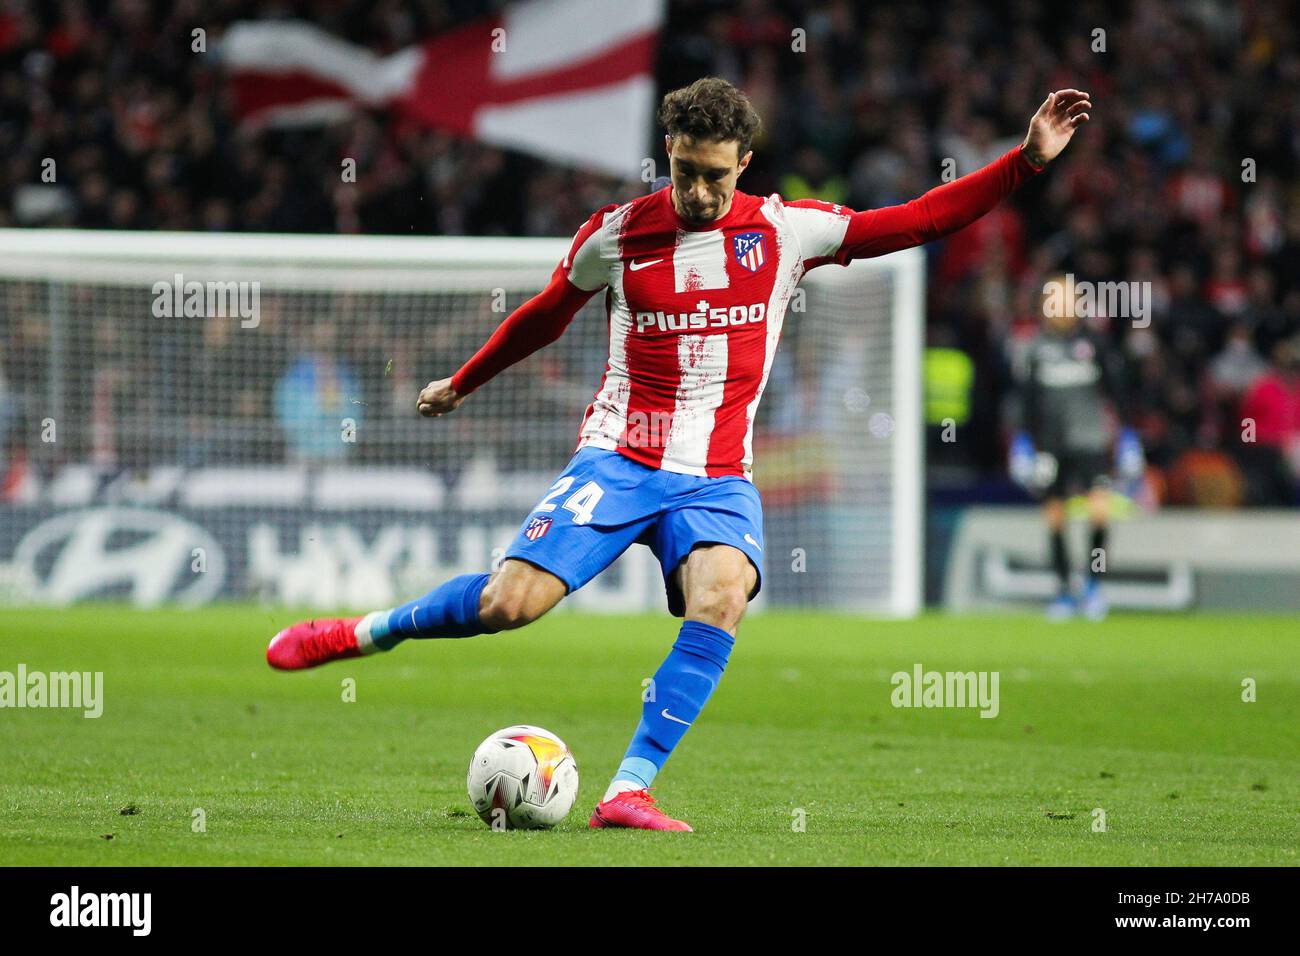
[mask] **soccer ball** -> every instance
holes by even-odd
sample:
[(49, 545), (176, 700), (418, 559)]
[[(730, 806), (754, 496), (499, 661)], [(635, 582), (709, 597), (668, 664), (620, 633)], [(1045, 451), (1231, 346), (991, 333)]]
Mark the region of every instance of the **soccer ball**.
[(562, 740), (545, 729), (528, 725), (515, 725), (491, 734), (477, 748), (469, 766), (467, 786), (470, 801), (482, 820), (495, 829), (534, 829), (554, 827), (568, 814), (577, 796), (579, 781), (578, 769), (572, 753)]

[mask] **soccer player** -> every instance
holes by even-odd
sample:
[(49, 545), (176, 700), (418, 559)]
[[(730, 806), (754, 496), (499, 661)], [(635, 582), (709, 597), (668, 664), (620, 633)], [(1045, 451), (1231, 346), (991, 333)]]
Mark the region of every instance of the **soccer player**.
[(1089, 114), (1089, 95), (1071, 88), (1050, 94), (1034, 115), (1023, 143), (987, 166), (902, 205), (859, 212), (829, 202), (748, 195), (736, 189), (761, 121), (745, 95), (723, 79), (706, 78), (665, 95), (660, 108), (672, 186), (597, 211), (581, 226), (546, 288), (507, 317), (482, 348), (451, 377), (432, 382), (418, 395), (419, 413), (432, 418), (452, 412), (496, 374), (557, 339), (580, 308), (599, 291), (604, 297), (611, 342), (603, 380), (583, 419), (576, 453), (524, 521), (497, 572), (457, 576), (410, 604), (352, 619), (308, 621), (280, 631), (266, 652), (271, 666), (289, 670), (391, 649), (407, 639), (464, 637), (527, 626), (593, 578), (634, 543), (648, 544), (661, 564), (670, 611), (685, 620), (655, 682), (623, 760), (591, 818), (590, 826), (690, 830), (658, 809), (648, 789), (717, 686), (729, 658), (742, 614), (761, 586), (763, 522), (759, 495), (751, 481), (753, 423), (792, 294), (805, 272), (822, 265), (878, 256), (936, 239), (975, 221), (1059, 154)]
[[(1069, 618), (1079, 609), (1091, 620), (1102, 620), (1108, 613), (1108, 604), (1099, 584), (1106, 565), (1111, 496), (1111, 443), (1106, 410), (1108, 404), (1122, 421), (1126, 418), (1125, 391), (1117, 355), (1080, 323), (1074, 302), (1056, 292), (1069, 284), (1062, 275), (1045, 284), (1043, 327), (1028, 346), (1021, 385), (1023, 430), (1012, 439), (1009, 470), (1016, 481), (1042, 496), (1044, 517), (1049, 529), (1052, 566), (1057, 578), (1057, 593), (1046, 612), (1053, 621)], [(1070, 564), (1064, 534), (1067, 496), (1085, 491), (1091, 528), (1089, 556), (1081, 600), (1076, 599), (1071, 588)], [(1136, 479), (1144, 468), (1144, 456), (1136, 431), (1124, 426), (1115, 445), (1115, 469), (1123, 478)]]

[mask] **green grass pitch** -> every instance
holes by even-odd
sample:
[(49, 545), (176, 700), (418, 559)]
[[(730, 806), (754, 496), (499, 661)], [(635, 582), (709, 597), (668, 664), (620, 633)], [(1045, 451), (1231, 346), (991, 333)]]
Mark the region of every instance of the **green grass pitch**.
[[(642, 680), (654, 672), (677, 631), (668, 616), (594, 617), (558, 612), (519, 632), (469, 640), (411, 641), (387, 655), (290, 675), (269, 671), (262, 654), (270, 634), (300, 614), (239, 606), (152, 613), (100, 605), (63, 611), (0, 611), (0, 671), (103, 671), (105, 707), (99, 720), (69, 710), (0, 709), (0, 863), (48, 865), (879, 864), (1294, 865), (1300, 860), (1300, 632), (1294, 617), (1118, 615), (1106, 623), (1050, 625), (1029, 616), (926, 617), (910, 622), (881, 622), (819, 614), (769, 613), (747, 619), (720, 688), (657, 782), (662, 806), (695, 825), (694, 835), (587, 830), (586, 819), (618, 762), (639, 713)], [(463, 785), (469, 757), (483, 736), (512, 723), (536, 723), (561, 735), (575, 752), (582, 776), (580, 799), (565, 824), (553, 831), (492, 833), (470, 812)], [(1000, 714), (984, 720), (974, 710), (893, 708), (890, 675), (919, 663), (927, 670), (1000, 672)], [(1256, 680), (1257, 701), (1241, 700), (1246, 677)], [(355, 678), (356, 702), (343, 701), (344, 679)], [(1094, 833), (1094, 808), (1104, 810), (1106, 830)], [(206, 832), (194, 832), (195, 809), (203, 810)]]

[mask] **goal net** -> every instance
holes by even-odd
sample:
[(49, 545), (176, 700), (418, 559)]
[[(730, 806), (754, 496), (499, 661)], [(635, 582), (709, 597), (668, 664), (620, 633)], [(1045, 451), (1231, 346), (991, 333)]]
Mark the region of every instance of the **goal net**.
[[(490, 568), (574, 450), (581, 415), (599, 383), (608, 348), (602, 295), (595, 296), (560, 340), (492, 381), (454, 414), (431, 422), (416, 416), (414, 399), (425, 382), (454, 372), (508, 313), (544, 285), (569, 240), (229, 235), (0, 230), (0, 602), (56, 604), (119, 598), (143, 605), (249, 599), (325, 609), (383, 607), (424, 592), (450, 575)], [(922, 255), (914, 251), (809, 273), (792, 305), (756, 425), (754, 479), (765, 500), (766, 560), (760, 606), (804, 606), (903, 615), (917, 612), (921, 598), (921, 419)], [(666, 607), (658, 567), (647, 549), (638, 544), (566, 606), (619, 611)]]

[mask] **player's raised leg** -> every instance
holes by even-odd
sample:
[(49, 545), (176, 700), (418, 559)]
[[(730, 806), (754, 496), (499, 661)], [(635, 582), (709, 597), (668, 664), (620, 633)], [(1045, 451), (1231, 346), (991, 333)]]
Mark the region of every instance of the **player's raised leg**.
[(390, 649), (407, 638), (457, 638), (521, 627), (551, 610), (566, 594), (579, 589), (626, 550), (654, 518), (662, 493), (660, 472), (635, 463), (612, 451), (582, 448), (523, 521), (497, 573), (460, 575), (409, 604), (356, 618), (301, 622), (275, 636), (267, 652), (268, 662), (277, 669), (293, 670)]
[(267, 650), (267, 662), (276, 669), (297, 670), (386, 650), (409, 638), (459, 638), (521, 627), (548, 612), (565, 596), (566, 584), (554, 575), (523, 560), (505, 560), (498, 572), (460, 575), (448, 581), (426, 595), (400, 607), (373, 612), (358, 618), (310, 620), (293, 625), (276, 634)]
[(685, 599), (685, 618), (670, 654), (653, 676), (653, 693), (645, 696), (642, 716), (623, 761), (589, 823), (592, 828), (613, 827), (690, 831), (689, 825), (664, 815), (649, 792), (650, 785), (716, 688), (728, 660), (739, 623), (757, 581), (757, 573), (747, 554), (736, 548), (721, 544), (698, 547), (689, 554), (676, 571), (678, 584)]

